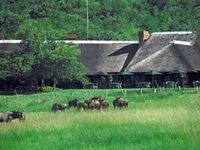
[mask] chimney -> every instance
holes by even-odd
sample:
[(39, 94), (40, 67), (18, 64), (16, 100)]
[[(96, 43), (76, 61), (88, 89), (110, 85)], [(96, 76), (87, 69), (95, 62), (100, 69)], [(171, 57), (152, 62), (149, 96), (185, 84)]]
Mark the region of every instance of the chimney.
[(150, 33), (147, 31), (139, 31), (138, 34), (139, 43), (139, 47), (142, 46), (143, 43), (150, 37)]

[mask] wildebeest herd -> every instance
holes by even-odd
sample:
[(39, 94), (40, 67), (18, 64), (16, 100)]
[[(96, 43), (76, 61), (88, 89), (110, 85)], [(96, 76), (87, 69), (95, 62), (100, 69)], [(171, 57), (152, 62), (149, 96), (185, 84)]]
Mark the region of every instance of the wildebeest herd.
[[(77, 99), (70, 100), (65, 103), (54, 103), (52, 107), (52, 111), (54, 112), (67, 109), (68, 109), (72, 108), (70, 107), (77, 108), (77, 110), (100, 110), (105, 109), (109, 107), (109, 104), (104, 98), (96, 96), (88, 100), (86, 100), (82, 102)], [(121, 97), (116, 97), (116, 98), (113, 102), (113, 107), (115, 108), (119, 107), (118, 108), (128, 107), (128, 100), (125, 99)]]
[[(51, 111), (54, 112), (61, 111), (72, 108), (75, 108), (80, 111), (85, 110), (100, 110), (105, 109), (109, 107), (109, 103), (103, 98), (98, 96), (96, 96), (84, 101), (81, 101), (77, 99), (70, 100), (65, 103), (54, 103), (52, 106)], [(19, 119), (20, 121), (25, 120), (25, 115), (23, 112), (19, 111), (11, 111), (7, 112), (0, 114), (0, 122), (10, 122), (14, 119)], [(115, 101), (114, 99), (113, 102), (113, 107), (116, 108), (127, 108), (128, 106), (128, 100), (125, 99), (121, 97), (116, 97)]]

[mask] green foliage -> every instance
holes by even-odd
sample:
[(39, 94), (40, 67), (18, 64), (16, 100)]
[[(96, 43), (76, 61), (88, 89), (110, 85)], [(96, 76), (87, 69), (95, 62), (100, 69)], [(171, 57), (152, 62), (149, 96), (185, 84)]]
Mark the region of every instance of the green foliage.
[[(49, 9), (54, 6), (47, 6), (49, 7), (47, 16), (43, 16), (42, 14), (38, 14), (39, 19), (32, 18), (24, 20), (21, 24), (15, 35), (21, 37), (25, 42), (26, 47), (25, 50), (7, 52), (0, 56), (1, 61), (0, 65), (1, 73), (0, 71), (1, 78), (10, 76), (23, 75), (24, 72), (27, 75), (31, 75), (32, 80), (36, 80), (53, 79), (55, 87), (59, 79), (60, 80), (77, 80), (82, 82), (86, 82), (85, 76), (85, 68), (77, 59), (80, 54), (78, 47), (74, 45), (70, 45), (63, 42), (59, 39), (64, 39), (67, 33), (64, 27), (64, 22), (59, 21), (63, 19), (65, 20), (68, 16), (56, 11), (53, 14)], [(53, 18), (57, 18), (59, 20), (53, 20)]]
[(52, 92), (54, 90), (53, 87), (49, 86), (44, 86), (46, 87), (43, 87), (42, 91), (45, 92)]
[(36, 74), (36, 78), (41, 78), (43, 79), (52, 78), (54, 82), (54, 86), (56, 85), (59, 79), (64, 80), (62, 79), (75, 80), (84, 81), (85, 68), (77, 59), (80, 54), (80, 52), (77, 46), (64, 43), (60, 39), (66, 35), (66, 32), (61, 28), (57, 28), (57, 24), (50, 19), (45, 18), (38, 20), (26, 20), (19, 30), (18, 34), (23, 36), (30, 48), (30, 53), (32, 53), (34, 57), (35, 63), (32, 67), (33, 68), (32, 73), (33, 75)]
[[(89, 0), (89, 39), (114, 40), (131, 40), (136, 39), (136, 31), (145, 29), (151, 32), (159, 31), (190, 30), (194, 30), (194, 26), (199, 26), (199, 14), (200, 7), (197, 0), (164, 0), (160, 1), (156, 0), (115, 0), (103, 0), (99, 1), (95, 0)], [(43, 1), (39, 0), (35, 1), (31, 0), (21, 0), (23, 1), (9, 0), (5, 1), (1, 0), (0, 11), (0, 38), (12, 39), (15, 38), (20, 39), (24, 37), (22, 34), (17, 34), (27, 20), (36, 20), (42, 23), (46, 22), (47, 28), (51, 24), (55, 30), (63, 31), (64, 32), (60, 38), (65, 39), (69, 33), (77, 34), (79, 39), (86, 39), (87, 37), (86, 31), (87, 27), (86, 16), (86, 0), (60, 0), (56, 1), (48, 0)]]
[(31, 71), (33, 63), (33, 57), (26, 51), (19, 51), (17, 52), (10, 52), (2, 53), (0, 56), (0, 78), (3, 78), (11, 76), (23, 76), (23, 73), (27, 73), (27, 72)]

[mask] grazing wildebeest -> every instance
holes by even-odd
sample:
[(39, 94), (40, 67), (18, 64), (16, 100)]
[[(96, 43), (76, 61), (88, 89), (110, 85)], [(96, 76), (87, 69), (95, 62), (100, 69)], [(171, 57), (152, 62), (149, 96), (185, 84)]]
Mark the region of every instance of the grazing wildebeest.
[(106, 108), (108, 108), (109, 105), (107, 101), (106, 103), (106, 100), (101, 98), (102, 97), (99, 97), (95, 96), (88, 100), (86, 100), (83, 102), (78, 102), (77, 107), (78, 110), (83, 110), (87, 109), (96, 110), (94, 109), (100, 110)]
[(104, 109), (109, 107), (109, 103), (105, 100), (101, 99), (102, 100), (99, 100), (100, 105), (100, 109)]
[(119, 108), (128, 107), (128, 100), (125, 99), (121, 97), (117, 97), (113, 102), (113, 104), (114, 108), (119, 107)]
[(100, 102), (97, 100), (92, 100), (91, 105), (92, 103), (92, 107), (93, 105), (95, 110), (96, 109), (100, 110), (101, 109)]
[(78, 99), (74, 99), (69, 101), (68, 102), (68, 108), (73, 107), (77, 107), (78, 101)]
[(100, 109), (100, 105), (99, 101), (93, 98), (89, 99), (91, 100), (85, 100), (84, 103), (86, 103), (88, 105), (88, 109), (92, 109), (92, 110), (96, 109)]
[(91, 100), (86, 100), (82, 103), (87, 104), (87, 109), (94, 109), (95, 105), (94, 107), (93, 100), (89, 99)]
[(7, 112), (0, 115), (0, 122), (8, 122), (12, 121), (12, 117), (10, 116), (9, 112)]
[(59, 111), (60, 110), (65, 110), (67, 108), (67, 104), (55, 103), (52, 105), (52, 111), (55, 112)]
[(12, 115), (12, 119), (19, 119), (21, 122), (21, 120), (25, 120), (25, 116), (23, 112), (17, 111), (11, 111), (10, 114), (11, 117)]
[(196, 87), (200, 87), (200, 81), (193, 81), (193, 85), (196, 89)]
[(84, 101), (88, 104), (88, 108), (93, 110), (96, 109), (100, 110), (106, 108), (108, 108), (109, 104), (108, 103), (105, 99), (102, 99), (101, 97), (97, 97), (97, 96), (92, 98), (89, 100)]
[(25, 120), (25, 116), (23, 112), (17, 111), (9, 111), (11, 112), (7, 112), (0, 115), (0, 122), (9, 122), (13, 120), (14, 119), (19, 119), (20, 121)]
[(77, 107), (78, 110), (83, 110), (88, 109), (88, 104), (85, 102), (78, 102)]

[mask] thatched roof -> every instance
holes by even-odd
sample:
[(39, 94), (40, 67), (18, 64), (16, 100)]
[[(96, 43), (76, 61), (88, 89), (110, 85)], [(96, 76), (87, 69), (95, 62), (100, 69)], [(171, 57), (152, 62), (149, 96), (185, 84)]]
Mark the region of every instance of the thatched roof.
[[(80, 47), (81, 53), (79, 60), (86, 66), (87, 71), (87, 75), (96, 75), (100, 73), (98, 72), (113, 73), (117, 73), (121, 71), (126, 70), (125, 69), (134, 56), (138, 48), (138, 42), (136, 41), (93, 41), (95, 40), (90, 41), (66, 40), (64, 42), (78, 45)], [(22, 46), (22, 40), (0, 40), (0, 52), (11, 51), (18, 51), (23, 49)]]
[[(87, 75), (96, 75), (100, 72), (109, 73), (117, 73), (125, 71), (134, 72), (147, 72), (155, 70), (162, 72), (172, 72), (176, 70), (184, 70), (187, 72), (196, 71), (200, 71), (200, 50), (191, 45), (195, 35), (191, 32), (157, 32), (159, 33), (154, 33), (143, 43), (138, 50), (138, 42), (132, 41), (77, 41), (79, 40), (64, 41), (64, 42), (78, 45), (80, 47), (81, 53), (79, 60), (86, 66), (87, 70)], [(0, 40), (0, 52), (6, 50), (20, 50), (22, 45), (20, 40)]]
[(127, 68), (130, 72), (146, 72), (154, 70), (157, 70), (163, 72), (168, 72), (173, 71), (178, 69), (182, 69), (186, 71), (187, 72), (200, 70), (200, 50), (197, 49), (191, 45), (194, 35), (190, 32), (163, 32), (159, 33), (155, 33), (151, 34), (150, 38), (140, 47), (135, 55), (135, 56), (130, 63)]
[(88, 75), (94, 75), (101, 71), (101, 72), (116, 73), (125, 70), (125, 69), (134, 56), (138, 48), (138, 44), (136, 43), (131, 43), (133, 44), (128, 43), (124, 43), (106, 44), (100, 44), (96, 43), (98, 44), (79, 44), (79, 46), (81, 50), (80, 61), (86, 66)]
[(1, 40), (0, 42), (0, 53), (4, 53), (5, 51), (9, 52), (7, 51), (11, 52), (16, 51), (21, 51), (22, 50), (24, 45), (21, 43), (1, 43)]

